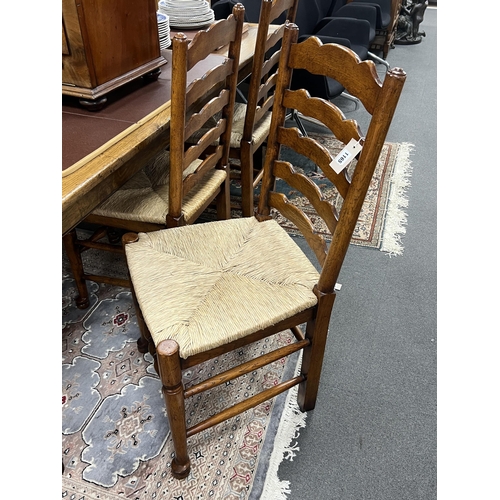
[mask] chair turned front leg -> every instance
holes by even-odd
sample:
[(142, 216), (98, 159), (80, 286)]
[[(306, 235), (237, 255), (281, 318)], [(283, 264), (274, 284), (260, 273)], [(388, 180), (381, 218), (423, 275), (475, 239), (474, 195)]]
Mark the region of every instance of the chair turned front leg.
[[(135, 295), (135, 291), (131, 283), (131, 290), (138, 324), (141, 335), (137, 341), (138, 351), (144, 354), (150, 352), (154, 357), (154, 344), (146, 324), (143, 317), (142, 312), (139, 306)], [(153, 349), (153, 352), (150, 351)]]
[(83, 264), (76, 231), (74, 229), (63, 236), (63, 242), (67, 256), (69, 260), (74, 280), (79, 294), (75, 300), (76, 306), (80, 309), (85, 309), (89, 307), (89, 297), (87, 285), (84, 276)]
[(171, 465), (172, 473), (175, 478), (180, 479), (187, 477), (190, 471), (190, 462), (187, 450), (187, 440), (185, 414), (185, 406), (178, 344), (172, 340), (163, 340), (157, 347), (157, 354), (160, 378), (162, 383), (162, 391), (164, 396), (174, 447), (174, 458)]

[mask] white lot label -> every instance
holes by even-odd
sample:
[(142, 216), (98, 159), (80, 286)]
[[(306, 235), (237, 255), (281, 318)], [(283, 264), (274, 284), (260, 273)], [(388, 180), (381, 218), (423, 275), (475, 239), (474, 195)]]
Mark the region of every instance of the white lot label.
[(332, 161), (330, 165), (337, 174), (338, 174), (354, 159), (357, 154), (361, 151), (362, 147), (356, 139), (351, 139), (350, 141)]

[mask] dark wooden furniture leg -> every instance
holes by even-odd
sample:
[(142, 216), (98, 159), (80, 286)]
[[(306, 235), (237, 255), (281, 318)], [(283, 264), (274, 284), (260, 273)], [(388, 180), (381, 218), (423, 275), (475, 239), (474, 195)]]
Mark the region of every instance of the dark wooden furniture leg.
[[(130, 286), (137, 320), (141, 336), (137, 341), (138, 352), (145, 354), (149, 351), (155, 359), (155, 368), (158, 374), (156, 358), (156, 353), (153, 340), (146, 325), (140, 308), (138, 303), (133, 285), (129, 275)], [(124, 249), (126, 244), (136, 242), (139, 236), (135, 233), (127, 233), (122, 236), (122, 243)]]
[(143, 75), (143, 79), (149, 82), (157, 81), (161, 72), (161, 70), (160, 68), (156, 68), (153, 70)]
[(86, 281), (83, 277), (84, 273), (82, 260), (77, 237), (76, 232), (73, 228), (70, 232), (63, 236), (63, 242), (71, 267), (73, 275), (79, 295), (75, 299), (76, 304), (79, 309), (85, 309), (89, 307), (89, 296)]
[(253, 215), (254, 209), (253, 184), (254, 179), (253, 172), (254, 168), (253, 161), (253, 153), (251, 149), (251, 145), (242, 141), (240, 149), (241, 161), (241, 194), (242, 200), (241, 204), (242, 208), (242, 213), (244, 217), (249, 217)]
[(90, 111), (98, 111), (102, 109), (106, 106), (107, 102), (107, 97), (104, 96), (93, 100), (91, 99), (79, 99), (79, 104), (86, 109)]

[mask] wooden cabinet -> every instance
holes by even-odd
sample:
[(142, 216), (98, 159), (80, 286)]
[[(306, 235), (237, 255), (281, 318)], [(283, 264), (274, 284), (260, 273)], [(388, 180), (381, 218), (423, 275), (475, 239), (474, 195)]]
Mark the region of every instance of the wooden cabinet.
[(105, 94), (130, 81), (141, 76), (157, 78), (162, 65), (166, 63), (160, 52), (156, 14), (157, 6), (156, 0), (62, 0), (62, 94), (79, 97), (81, 103), (93, 109), (100, 109), (106, 102)]

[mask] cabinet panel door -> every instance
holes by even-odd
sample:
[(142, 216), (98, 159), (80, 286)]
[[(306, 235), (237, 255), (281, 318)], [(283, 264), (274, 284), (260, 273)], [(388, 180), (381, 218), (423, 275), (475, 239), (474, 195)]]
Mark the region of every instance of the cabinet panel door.
[(160, 53), (156, 9), (156, 0), (79, 0), (82, 5), (86, 23), (86, 35), (91, 52), (92, 62), (96, 77), (97, 85), (101, 85), (159, 57)]
[(63, 41), (62, 54), (62, 83), (87, 88), (95, 87), (95, 77), (92, 79), (91, 70), (88, 64), (86, 50), (82, 34), (77, 8), (74, 0), (62, 0), (62, 7), (63, 20), (62, 25), (62, 37)]

